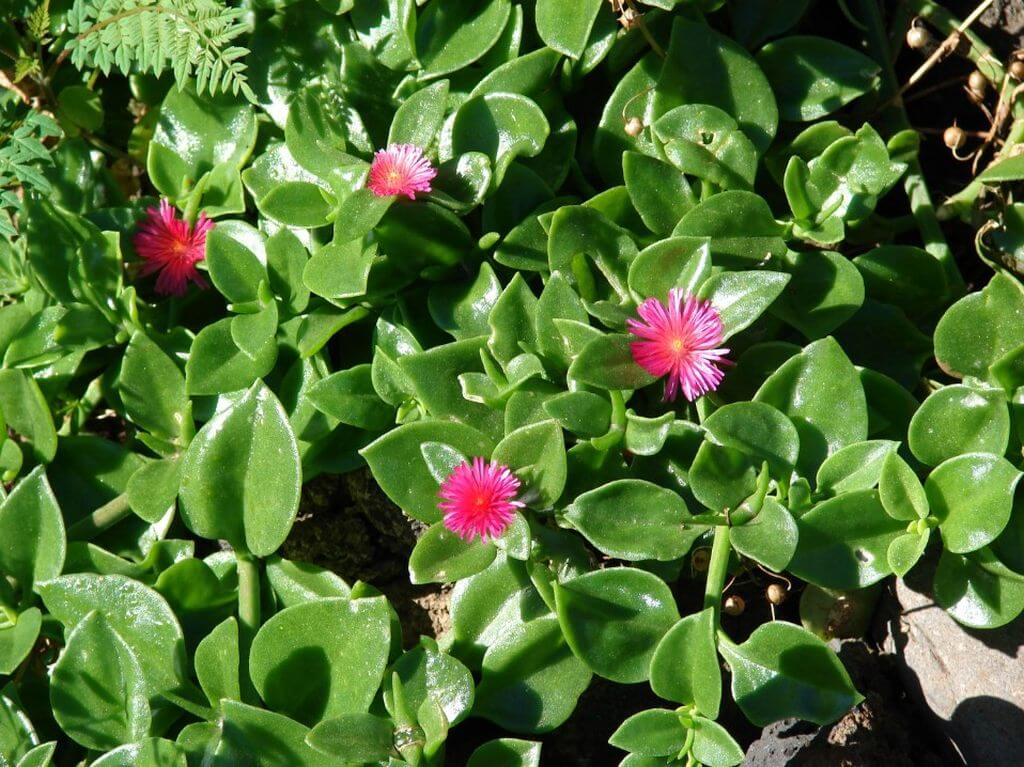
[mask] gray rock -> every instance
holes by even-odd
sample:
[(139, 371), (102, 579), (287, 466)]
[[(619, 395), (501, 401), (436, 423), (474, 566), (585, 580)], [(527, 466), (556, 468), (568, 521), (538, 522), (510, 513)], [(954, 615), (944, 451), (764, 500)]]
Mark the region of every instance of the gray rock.
[(909, 700), (930, 711), (938, 727), (955, 744), (966, 764), (990, 767), (1019, 767), (1024, 761), (1024, 622), (1016, 621), (1000, 629), (985, 631), (964, 629), (935, 603), (919, 582), (930, 583), (931, 577), (920, 577), (907, 584), (899, 581), (895, 589), (900, 608), (888, 621), (887, 650), (898, 656), (900, 671)]

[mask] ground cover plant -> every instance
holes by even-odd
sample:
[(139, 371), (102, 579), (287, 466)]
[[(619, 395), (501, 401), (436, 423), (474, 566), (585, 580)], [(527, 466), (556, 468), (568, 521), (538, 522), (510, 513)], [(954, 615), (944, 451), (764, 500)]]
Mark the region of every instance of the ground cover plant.
[[(818, 6), (806, 0), (315, 0), (256, 0), (235, 6), (207, 0), (6, 0), (0, 30), (0, 356), (0, 766), (440, 765), (461, 737), (473, 739), (470, 767), (539, 766), (544, 736), (564, 724), (593, 680), (648, 686), (661, 705), (631, 712), (611, 737), (624, 767), (739, 765), (744, 751), (718, 717), (733, 706), (758, 728), (786, 717), (829, 724), (862, 699), (827, 639), (849, 629), (844, 613), (870, 611), (879, 584), (935, 557), (934, 599), (964, 626), (1002, 627), (1024, 611), (1024, 510), (1019, 503), (1024, 379), (1024, 207), (1011, 194), (1024, 175), (1019, 62), (1002, 62), (941, 6), (914, 0), (885, 16), (876, 0), (841, 3), (844, 25), (828, 36), (814, 34)], [(407, 566), (412, 584), (453, 584), (450, 629), (437, 637), (404, 634), (395, 608), (374, 586), (280, 554), (300, 510), (304, 482), (365, 468), (419, 535)], [(978, 66), (972, 88), (998, 95), (990, 134), (974, 141), (980, 175), (946, 202), (930, 197), (892, 66), (907, 30)], [(939, 219), (967, 221), (978, 236), (964, 258), (992, 269), (967, 285)], [(740, 578), (762, 583), (773, 617), (756, 626), (727, 623), (745, 608), (730, 586)], [(969, 137), (958, 127), (945, 140), (960, 153)], [(467, 736), (483, 719), (494, 739)]]

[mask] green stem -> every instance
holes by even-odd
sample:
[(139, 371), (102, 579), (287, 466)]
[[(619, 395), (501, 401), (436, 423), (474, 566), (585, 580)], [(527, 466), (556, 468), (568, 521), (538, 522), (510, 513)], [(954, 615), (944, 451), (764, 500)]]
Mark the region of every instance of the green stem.
[[(941, 229), (918, 159), (914, 157), (909, 160), (904, 186), (909, 199), (912, 214), (918, 225), (925, 247), (943, 266), (952, 292), (957, 295), (964, 290), (964, 283), (953, 254)], [(867, 27), (866, 35), (869, 51), (882, 68), (880, 95), (883, 104), (892, 101), (889, 107), (882, 112), (881, 116), (893, 133), (910, 128), (909, 120), (901, 101), (893, 100), (900, 90), (892, 65), (885, 26), (876, 0), (859, 0), (861, 16)]]
[(131, 509), (125, 492), (94, 511), (88, 516), (71, 525), (67, 532), (67, 540), (72, 541), (87, 541), (130, 515)]
[(711, 555), (709, 563), (704, 600), (704, 608), (712, 608), (714, 612), (714, 625), (718, 625), (720, 615), (722, 596), (726, 577), (728, 573), (728, 567), (730, 552), (730, 526), (719, 526), (715, 528)]
[(242, 686), (244, 700), (256, 700), (256, 694), (248, 673), (250, 648), (261, 623), (260, 564), (258, 559), (246, 552), (236, 552), (236, 557), (238, 580), (238, 604), (240, 659), (240, 679)]

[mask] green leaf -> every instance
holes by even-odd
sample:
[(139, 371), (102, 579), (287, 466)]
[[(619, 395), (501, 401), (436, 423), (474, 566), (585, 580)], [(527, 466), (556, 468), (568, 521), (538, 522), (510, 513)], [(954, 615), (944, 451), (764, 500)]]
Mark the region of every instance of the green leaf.
[(788, 30), (797, 24), (809, 5), (811, 0), (777, 0), (769, 5), (759, 0), (734, 0), (728, 5), (733, 26), (733, 33), (737, 40), (749, 48), (756, 48), (759, 44)]
[(633, 359), (630, 347), (631, 340), (630, 336), (619, 334), (608, 334), (596, 337), (585, 346), (569, 367), (569, 377), (579, 382), (610, 390), (639, 389), (652, 383), (657, 380), (637, 364)]
[(827, 458), (818, 470), (816, 482), (817, 492), (831, 495), (837, 495), (847, 492), (870, 489), (878, 485), (885, 460), (897, 447), (897, 443), (887, 440), (871, 440), (850, 445), (841, 449)]
[(649, 246), (639, 253), (629, 266), (628, 283), (631, 292), (641, 300), (650, 297), (665, 301), (671, 289), (678, 288), (686, 294), (696, 294), (698, 289), (707, 279), (711, 272), (711, 263), (708, 240), (702, 238), (680, 237), (670, 237)]
[(275, 552), (287, 536), (298, 509), (301, 484), (301, 469), (296, 441), (281, 403), (262, 382), (257, 382), (242, 397), (213, 417), (198, 433), (185, 454), (180, 492), (180, 510), (184, 521), (195, 534), (205, 538), (229, 540), (235, 548), (260, 556), (267, 556)]
[(292, 606), (278, 613), (264, 624), (253, 640), (249, 664), (253, 682), (263, 699), (270, 707), (304, 723), (312, 724), (344, 714), (363, 713), (367, 711), (380, 685), (386, 664), (390, 637), (390, 619), (386, 600), (382, 597), (360, 599), (329, 599)]
[(129, 418), (145, 430), (171, 441), (178, 441), (182, 439), (186, 429), (192, 428), (187, 410), (189, 403), (185, 388), (185, 378), (178, 367), (160, 347), (141, 331), (135, 331), (125, 351), (119, 379), (118, 389)]
[(134, 513), (147, 522), (158, 523), (175, 504), (181, 484), (181, 460), (179, 455), (144, 464), (131, 475), (126, 488), (129, 503)]
[(313, 384), (307, 395), (311, 403), (319, 410), (343, 423), (372, 431), (383, 431), (395, 423), (395, 410), (379, 398), (374, 389), (371, 378), (371, 364), (362, 364), (330, 375)]
[(230, 220), (219, 222), (207, 236), (206, 262), (213, 285), (232, 303), (243, 304), (259, 301), (259, 284), (268, 279), (266, 265), (267, 260), (264, 237), (258, 230), (243, 221)]
[(737, 44), (704, 24), (676, 18), (673, 23), (671, 40), (657, 85), (654, 101), (657, 115), (662, 115), (680, 104), (706, 104), (721, 108), (734, 118), (760, 152), (765, 150), (775, 135), (779, 114), (769, 83), (755, 61)]
[(684, 617), (661, 639), (652, 658), (650, 670), (650, 682), (652, 690), (660, 697), (683, 705), (693, 705), (700, 712), (710, 717), (717, 717), (722, 694), (721, 673), (716, 652), (714, 615), (711, 607), (700, 612)]
[(137, 743), (126, 745), (109, 752), (93, 763), (94, 767), (187, 767), (186, 752), (179, 745), (172, 741), (154, 737), (143, 740)]
[(433, 523), (441, 519), (438, 494), (439, 483), (428, 466), (421, 451), (421, 445), (432, 442), (447, 445), (468, 459), (492, 454), (493, 443), (483, 434), (468, 426), (444, 421), (421, 421), (403, 425), (387, 433), (360, 451), (384, 493), (409, 515), (423, 522)]
[(636, 713), (623, 722), (609, 739), (609, 743), (617, 748), (643, 756), (656, 757), (664, 757), (681, 753), (687, 740), (687, 730), (683, 725), (677, 712), (666, 709), (650, 709)]
[[(189, 395), (218, 394), (249, 388), (260, 378), (270, 373), (277, 359), (278, 350), (274, 333), (263, 339), (257, 350), (250, 349), (251, 354), (244, 351), (235, 343), (232, 331), (235, 317), (222, 319), (203, 328), (194, 339), (186, 366), (186, 387)], [(256, 340), (250, 335), (249, 341)]]
[(747, 271), (743, 272), (720, 272), (709, 277), (699, 290), (699, 297), (710, 301), (720, 316), (724, 327), (723, 339), (727, 339), (746, 328), (758, 319), (784, 290), (790, 278), (788, 274), (765, 271)]
[(164, 99), (148, 150), (147, 169), (150, 180), (159, 191), (173, 200), (183, 197), (198, 180), (218, 164), (227, 163), (237, 169), (242, 167), (255, 145), (257, 128), (254, 111), (248, 104), (224, 95), (217, 97), (199, 96), (192, 90), (172, 88)]
[[(494, 186), (500, 184), (510, 163), (518, 157), (534, 157), (541, 153), (548, 138), (550, 128), (543, 110), (531, 98), (513, 93), (489, 93), (469, 99), (461, 105), (455, 115), (451, 130), (450, 152), (442, 153), (443, 160), (470, 152), (482, 152), (490, 159), (494, 174)], [(498, 0), (489, 0), (494, 6)]]
[(625, 151), (622, 161), (623, 175), (630, 198), (645, 225), (658, 235), (666, 235), (670, 233), (685, 213), (696, 204), (696, 197), (683, 173), (654, 157), (639, 152)]
[(689, 523), (690, 515), (683, 499), (674, 492), (642, 480), (629, 479), (614, 481), (579, 496), (563, 513), (563, 517), (598, 549), (608, 556), (629, 561), (653, 560), (668, 561), (682, 557), (704, 529)]
[(694, 727), (695, 735), (691, 752), (695, 758), (708, 767), (733, 767), (740, 764), (744, 758), (744, 752), (724, 727), (709, 719), (699, 716), (694, 718)]
[(686, 213), (672, 232), (673, 236), (709, 237), (712, 260), (715, 265), (730, 268), (746, 269), (758, 266), (769, 256), (782, 256), (787, 250), (782, 236), (784, 229), (775, 219), (765, 200), (758, 195), (743, 190), (730, 190), (711, 196)]
[(519, 497), (530, 506), (538, 508), (549, 508), (557, 502), (565, 486), (567, 471), (564, 441), (561, 428), (553, 421), (546, 420), (519, 428), (506, 436), (495, 448), (491, 456), (492, 461), (508, 467), (522, 480), (523, 485)]
[(895, 519), (903, 521), (912, 521), (927, 518), (929, 510), (928, 500), (923, 486), (911, 467), (894, 451), (888, 454), (883, 461), (879, 484), (880, 499), (886, 512)]
[(38, 608), (31, 607), (17, 615), (14, 625), (6, 625), (0, 629), (0, 674), (13, 675), (15, 671), (32, 651), (38, 638), (42, 621), (42, 615)]
[(648, 572), (624, 567), (618, 567), (589, 573), (553, 586), (559, 622), (570, 648), (591, 670), (608, 679), (623, 683), (641, 682), (648, 678), (650, 661), (658, 642), (679, 618), (674, 599), (664, 581)]
[(925, 552), (930, 536), (930, 530), (922, 533), (912, 532), (903, 534), (892, 541), (887, 550), (887, 561), (894, 574), (902, 579), (911, 570)]
[(404, 653), (386, 673), (384, 688), (385, 700), (392, 709), (394, 700), (393, 675), (397, 674), (401, 682), (406, 704), (412, 710), (418, 710), (429, 699), (437, 703), (449, 724), (453, 726), (469, 715), (474, 703), (474, 683), (472, 674), (463, 664), (449, 654), (435, 649), (425, 643)]
[(977, 180), (985, 184), (993, 184), (1024, 179), (1024, 159), (1020, 155), (997, 161), (993, 163), (977, 176)]
[(46, 400), (34, 379), (21, 370), (15, 369), (0, 370), (0, 410), (7, 425), (19, 434), (25, 437), (29, 448), (36, 461), (48, 464), (55, 456), (57, 449), (57, 436), (52, 416)]
[(437, 522), (419, 538), (410, 556), (409, 563), (410, 578), (413, 584), (454, 582), (471, 576), (487, 568), (495, 558), (497, 552), (493, 543), (480, 540), (468, 542), (446, 528), (443, 522)]
[(936, 468), (926, 480), (925, 489), (932, 514), (938, 518), (945, 548), (952, 553), (965, 553), (974, 551), (992, 542), (1009, 522), (1012, 509), (1013, 492), (1022, 475), (1011, 463), (997, 455), (982, 453), (971, 453), (948, 459)]
[(857, 372), (838, 344), (832, 338), (825, 338), (806, 347), (802, 353), (786, 361), (758, 390), (754, 400), (772, 405), (789, 417), (797, 428), (800, 440), (799, 473), (806, 477), (812, 476), (825, 459), (842, 447), (866, 439), (868, 425), (866, 399)]
[(935, 329), (935, 357), (945, 371), (958, 378), (972, 376), (995, 383), (989, 369), (992, 364), (1012, 350), (1024, 344), (1024, 325), (1018, 320), (1024, 313), (1024, 293), (1017, 281), (998, 272), (982, 291), (968, 295), (956, 302), (943, 316)]
[(555, 616), (545, 615), (516, 626), (508, 625), (493, 637), (483, 658), (481, 679), (477, 690), (474, 712), (516, 733), (539, 733), (551, 731), (566, 721), (575, 709), (578, 699), (591, 682), (591, 671), (570, 651)]
[(459, 70), (483, 56), (498, 40), (505, 26), (511, 11), (511, 3), (507, 0), (483, 0), (482, 4), (474, 0), (454, 0), (445, 4), (443, 9), (437, 4), (429, 5), (419, 16), (416, 26), (416, 49), (422, 68), (422, 74), (430, 77), (444, 75)]
[(960, 623), (971, 628), (992, 629), (1005, 625), (1016, 618), (1024, 609), (1024, 584), (1019, 575), (1009, 570), (994, 557), (989, 549), (963, 555), (943, 551), (935, 574), (934, 591), (936, 603), (945, 609)]
[(218, 707), (222, 699), (241, 700), (241, 694), (239, 677), (240, 669), (239, 633), (236, 618), (229, 617), (215, 627), (196, 647), (194, 661), (196, 676), (202, 689), (213, 707)]
[(150, 711), (142, 668), (129, 646), (100, 613), (92, 611), (68, 635), (66, 645), (52, 672), (50, 696), (54, 717), (66, 734), (84, 747), (102, 751), (139, 740), (147, 734), (150, 726)]
[(719, 649), (731, 669), (733, 697), (748, 719), (756, 726), (762, 727), (788, 717), (804, 719), (822, 726), (831, 723), (863, 699), (857, 692), (838, 658), (824, 643), (802, 628), (783, 622), (772, 622), (758, 627), (747, 641), (739, 645), (724, 642)]
[(60, 508), (48, 481), (43, 467), (38, 467), (20, 481), (0, 505), (0, 577), (6, 575), (15, 579), (21, 588), (23, 601), (27, 601), (36, 584), (56, 577), (62, 572), (66, 551), (65, 528)]
[(583, 4), (571, 0), (538, 0), (536, 11), (536, 31), (547, 46), (573, 59), (579, 59), (587, 44), (591, 30), (603, 4), (600, 0), (584, 0)]
[(332, 101), (330, 93), (318, 84), (303, 89), (296, 93), (289, 109), (284, 129), (286, 146), (291, 157), (307, 171), (328, 183), (339, 197), (351, 189), (353, 177), (359, 174), (363, 163), (357, 158), (348, 153), (349, 109)]
[(862, 490), (843, 494), (818, 504), (799, 518), (799, 544), (788, 569), (795, 575), (824, 588), (851, 590), (868, 586), (891, 574), (885, 554), (891, 542), (905, 531), (905, 523), (891, 518), (884, 510), (877, 490)]
[(750, 189), (753, 185), (758, 165), (758, 150), (730, 115), (721, 109), (705, 104), (685, 104), (667, 111), (653, 125), (654, 134), (663, 145), (664, 155), (673, 166), (684, 173), (724, 189)]
[(51, 742), (34, 747), (28, 752), (16, 763), (17, 767), (50, 767), (57, 743)]
[(72, 85), (62, 89), (57, 97), (58, 107), (58, 116), (61, 121), (68, 121), (75, 127), (91, 132), (97, 131), (103, 125), (104, 111), (99, 94), (82, 85)]
[(864, 301), (864, 281), (856, 267), (845, 257), (833, 251), (789, 251), (779, 260), (771, 265), (790, 274), (791, 279), (782, 295), (772, 304), (771, 311), (813, 341), (832, 332), (855, 314)]
[(861, 274), (868, 295), (877, 300), (899, 306), (911, 317), (918, 318), (948, 305), (949, 292), (944, 267), (936, 258), (924, 249), (901, 245), (888, 245), (876, 248), (855, 258), (853, 262)]
[(541, 743), (532, 742), (508, 738), (504, 738), (486, 743), (476, 749), (470, 757), (466, 767), (539, 767), (540, 761)]
[(797, 523), (788, 509), (773, 498), (765, 498), (760, 510), (753, 519), (732, 529), (730, 539), (737, 552), (758, 562), (771, 570), (782, 573), (790, 563), (798, 546), (799, 532)]
[(1010, 434), (1010, 418), (1003, 392), (960, 385), (945, 386), (931, 393), (913, 416), (908, 433), (909, 446), (915, 457), (926, 465), (937, 466), (947, 459), (967, 453), (982, 452), (1001, 455), (1007, 450)]
[(265, 571), (269, 582), (280, 605), (285, 607), (326, 598), (350, 596), (350, 588), (341, 578), (331, 571), (303, 562), (295, 562), (275, 556), (267, 560)]
[(443, 283), (432, 287), (429, 294), (428, 304), (431, 316), (437, 325), (448, 332), (457, 340), (490, 334), (491, 328), (488, 324), (487, 319), (502, 293), (502, 287), (489, 263), (485, 262), (480, 265), (478, 274), (474, 280), (455, 284)]
[(98, 612), (109, 626), (129, 647), (140, 665), (149, 690), (154, 694), (177, 687), (184, 673), (184, 646), (182, 630), (174, 613), (164, 598), (153, 589), (136, 580), (120, 575), (100, 575), (82, 573), (62, 576), (39, 585), (38, 590), (48, 611), (69, 630), (75, 629), (90, 613)]
[(306, 739), (309, 744), (317, 750), (354, 763), (375, 762), (388, 759), (393, 747), (394, 729), (390, 720), (365, 713), (352, 713), (329, 719), (320, 723), (309, 732)]
[(342, 767), (346, 762), (328, 757), (306, 744), (307, 728), (292, 719), (273, 712), (232, 701), (225, 701), (222, 730), (216, 754), (231, 764), (259, 763), (271, 754), (288, 764), (297, 767)]
[(860, 52), (827, 38), (812, 36), (793, 36), (769, 42), (757, 55), (757, 61), (767, 77), (777, 98), (780, 117), (784, 120), (808, 122), (830, 114), (874, 87), (878, 81), (879, 66), (874, 60)]

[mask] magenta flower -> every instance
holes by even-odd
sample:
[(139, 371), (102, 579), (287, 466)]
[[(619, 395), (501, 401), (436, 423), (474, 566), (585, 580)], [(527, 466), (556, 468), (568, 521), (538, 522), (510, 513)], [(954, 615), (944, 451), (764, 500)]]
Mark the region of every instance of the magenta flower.
[(670, 401), (675, 399), (680, 390), (689, 402), (718, 387), (724, 376), (721, 365), (730, 363), (722, 358), (730, 349), (718, 347), (723, 340), (723, 324), (719, 314), (708, 301), (703, 301), (674, 288), (669, 294), (667, 306), (654, 298), (647, 299), (637, 308), (641, 321), (631, 319), (627, 321), (630, 332), (642, 340), (630, 343), (633, 359), (648, 373), (657, 377), (666, 376), (664, 399)]
[(215, 224), (201, 212), (194, 228), (182, 219), (178, 219), (176, 209), (165, 199), (161, 199), (159, 208), (151, 207), (147, 210), (147, 218), (140, 223), (133, 239), (135, 249), (144, 262), (140, 271), (141, 277), (159, 272), (155, 288), (159, 294), (180, 296), (185, 294), (189, 280), (204, 289), (208, 283), (197, 271), (195, 264), (205, 259), (206, 236)]
[(476, 457), (471, 464), (464, 462), (455, 468), (442, 485), (439, 494), (443, 501), (438, 507), (444, 512), (444, 525), (466, 541), (472, 541), (476, 535), (485, 541), (501, 536), (514, 519), (516, 509), (525, 506), (522, 502), (513, 500), (520, 486), (520, 481), (503, 465), (486, 462), (482, 457)]
[(370, 169), (366, 186), (377, 196), (407, 195), (410, 200), (415, 200), (417, 192), (432, 192), (431, 182), (437, 173), (419, 147), (409, 144), (394, 144), (375, 153)]

